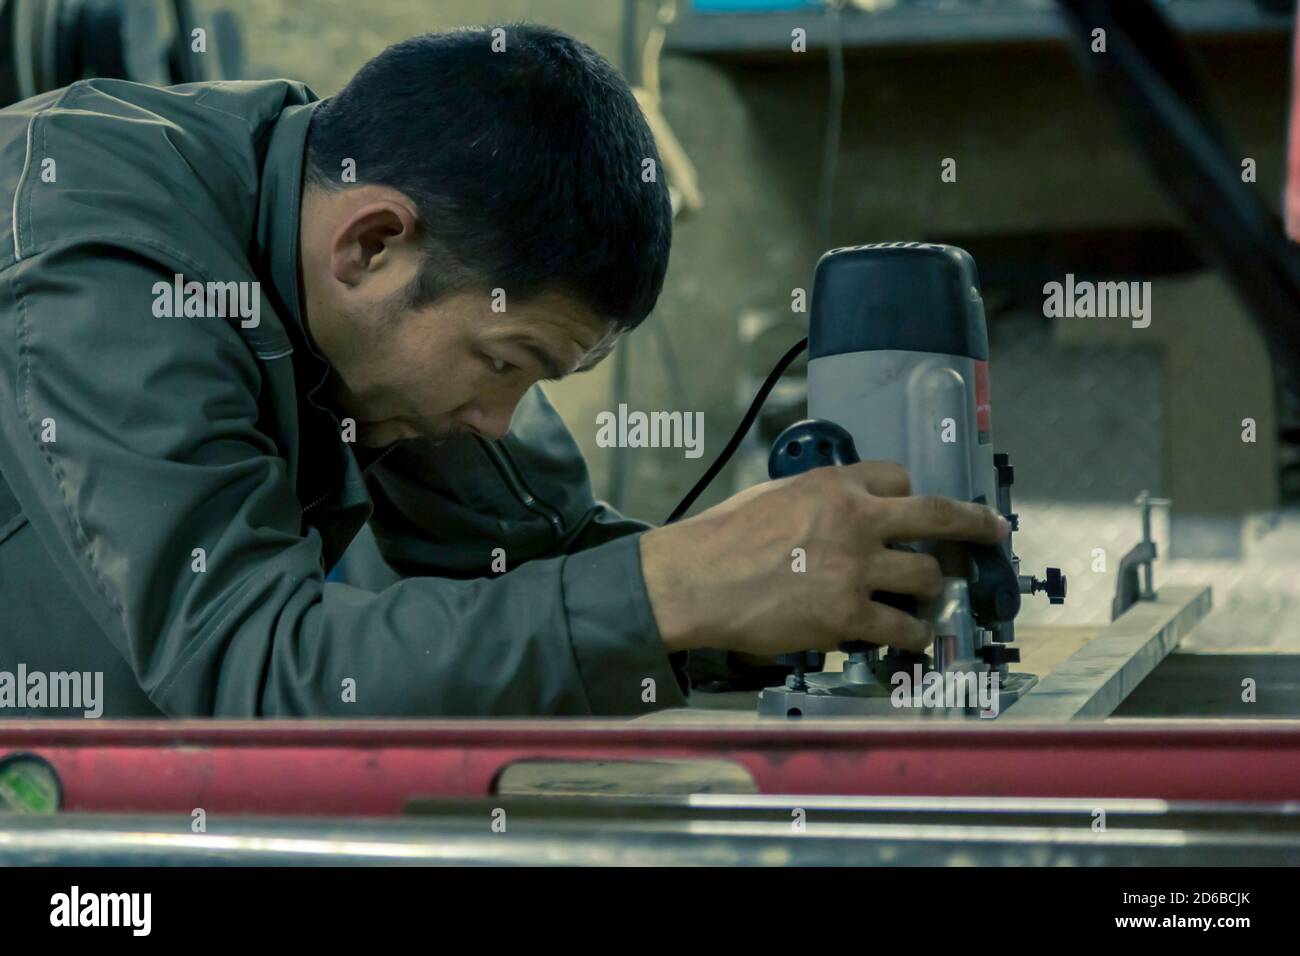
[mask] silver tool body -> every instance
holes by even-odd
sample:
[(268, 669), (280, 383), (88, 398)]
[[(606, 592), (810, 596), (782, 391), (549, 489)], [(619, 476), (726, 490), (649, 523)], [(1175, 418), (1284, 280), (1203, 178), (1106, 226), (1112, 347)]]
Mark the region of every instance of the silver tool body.
[[(1009, 496), (1013, 475), (1008, 457), (994, 454), (985, 316), (974, 261), (964, 250), (943, 244), (883, 243), (831, 250), (819, 261), (815, 277), (809, 335), (808, 420), (792, 426), (775, 441), (768, 469), (772, 478), (855, 460), (885, 460), (906, 466), (914, 493), (980, 502), (1000, 510), (1016, 527)], [(921, 606), (902, 595), (873, 595), (928, 620), (935, 635), (930, 656), (877, 648), (865, 638), (841, 647), (849, 654), (842, 672), (812, 671), (820, 655), (793, 655), (794, 671), (783, 687), (765, 689), (760, 696), (759, 713), (794, 717), (869, 714), (897, 715), (897, 674), (995, 675), (1002, 710), (1030, 688), (1037, 678), (1009, 670), (1019, 657), (1012, 643), (1021, 594), (1045, 589), (1054, 604), (1064, 600), (1065, 580), (1056, 569), (1049, 569), (1047, 583), (1021, 575), (1009, 536), (1001, 546), (978, 546), (942, 541), (913, 542), (903, 546), (936, 555), (945, 574), (942, 596)], [(965, 716), (974, 707), (925, 708), (925, 716)]]

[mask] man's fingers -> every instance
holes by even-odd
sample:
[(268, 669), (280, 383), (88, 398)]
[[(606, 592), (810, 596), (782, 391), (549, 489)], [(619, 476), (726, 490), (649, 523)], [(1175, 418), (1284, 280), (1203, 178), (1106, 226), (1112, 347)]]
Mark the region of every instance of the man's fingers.
[(868, 634), (867, 638), (871, 642), (918, 652), (925, 652), (931, 648), (934, 637), (932, 628), (927, 622), (898, 609), (869, 600)]
[(939, 562), (933, 555), (887, 549), (883, 549), (872, 559), (871, 578), (874, 589), (915, 596), (923, 601), (937, 597), (943, 591), (943, 575)]
[(866, 461), (840, 467), (841, 471), (872, 494), (881, 497), (895, 498), (909, 495), (911, 491), (910, 477), (904, 467), (894, 462), (882, 461)]
[(895, 608), (873, 601), (864, 599), (851, 631), (847, 633), (832, 633), (813, 643), (814, 650), (834, 651), (843, 643), (859, 641), (917, 651), (926, 651), (930, 649), (933, 639), (933, 633), (928, 623)]
[(1009, 530), (1009, 524), (994, 510), (981, 504), (962, 502), (940, 496), (920, 496), (892, 499), (884, 504), (881, 531), (885, 541), (890, 542), (923, 540), (936, 538), (990, 544), (999, 543)]

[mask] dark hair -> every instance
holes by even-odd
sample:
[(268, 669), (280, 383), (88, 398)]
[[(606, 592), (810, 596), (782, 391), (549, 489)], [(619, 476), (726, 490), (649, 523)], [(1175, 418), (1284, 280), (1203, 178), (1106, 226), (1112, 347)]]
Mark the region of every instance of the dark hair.
[[(312, 184), (339, 189), (343, 159), (355, 159), (356, 183), (384, 184), (407, 194), (417, 206), (427, 261), (409, 294), (416, 306), (461, 289), (501, 287), (523, 300), (548, 290), (568, 294), (603, 318), (627, 329), (640, 323), (652, 309), (662, 287), (671, 243), (671, 207), (654, 138), (632, 93), (617, 71), (590, 47), (559, 31), (535, 25), (510, 24), (423, 35), (392, 45), (362, 67), (342, 91), (316, 108), (308, 137), (308, 172)], [(505, 51), (493, 52), (494, 31), (504, 30)], [(654, 160), (655, 181), (643, 182), (643, 163)]]

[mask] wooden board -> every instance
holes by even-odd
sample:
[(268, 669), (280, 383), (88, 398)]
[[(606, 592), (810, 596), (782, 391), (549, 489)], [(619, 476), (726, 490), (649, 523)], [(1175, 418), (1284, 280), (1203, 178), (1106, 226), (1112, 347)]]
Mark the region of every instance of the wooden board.
[(1103, 718), (1109, 716), (1176, 646), (1181, 638), (1209, 613), (1212, 604), (1210, 587), (1162, 587), (1154, 601), (1140, 601), (1075, 653), (1057, 666), (1002, 716), (1003, 720), (1067, 721), (1082, 718)]

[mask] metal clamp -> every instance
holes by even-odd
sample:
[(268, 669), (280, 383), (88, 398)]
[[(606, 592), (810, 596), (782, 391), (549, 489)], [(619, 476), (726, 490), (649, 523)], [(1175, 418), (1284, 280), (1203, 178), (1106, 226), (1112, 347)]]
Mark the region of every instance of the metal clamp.
[(1116, 590), (1112, 605), (1112, 622), (1126, 611), (1138, 600), (1151, 601), (1156, 597), (1153, 582), (1153, 563), (1159, 552), (1151, 534), (1151, 509), (1156, 506), (1171, 506), (1172, 499), (1150, 497), (1148, 490), (1143, 490), (1133, 502), (1142, 510), (1142, 540), (1122, 557), (1117, 573)]

